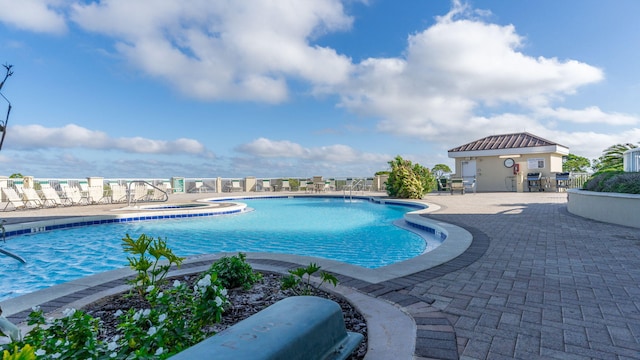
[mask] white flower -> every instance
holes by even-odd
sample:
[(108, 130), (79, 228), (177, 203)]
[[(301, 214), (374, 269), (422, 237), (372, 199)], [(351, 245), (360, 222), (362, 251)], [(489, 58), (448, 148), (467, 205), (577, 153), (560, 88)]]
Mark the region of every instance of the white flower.
[(49, 317), (46, 319), (46, 323), (49, 324), (51, 324), (55, 322), (55, 318), (53, 317)]
[(155, 326), (151, 326), (153, 327), (150, 327), (147, 333), (149, 336), (153, 336), (157, 331), (157, 328)]
[(161, 299), (164, 295), (163, 292), (159, 292), (157, 296), (157, 299)]
[(116, 352), (112, 352), (110, 355), (111, 358), (115, 358), (117, 355), (117, 353)]
[(220, 307), (221, 306), (223, 302), (221, 298), (217, 296), (215, 299), (215, 302), (218, 307)]
[(182, 283), (178, 280), (174, 280), (173, 285), (174, 288), (176, 288), (180, 286), (181, 284)]
[(221, 294), (226, 297), (227, 295), (227, 290), (228, 289), (224, 288), (221, 290)]
[(166, 320), (167, 316), (166, 314), (161, 314), (158, 319), (160, 323), (164, 322)]
[(51, 354), (51, 358), (56, 359), (61, 357), (61, 353), (56, 353), (52, 355)]
[(200, 287), (207, 287), (211, 285), (211, 278), (210, 274), (207, 274), (206, 276), (198, 281), (197, 284)]
[(36, 356), (44, 356), (46, 353), (46, 351), (42, 349), (38, 349), (35, 353)]
[(153, 291), (154, 287), (154, 285), (149, 285), (146, 290), (147, 293), (151, 293), (149, 292)]
[(164, 351), (165, 350), (161, 347), (157, 349), (154, 355), (157, 356), (161, 355)]
[(140, 319), (142, 311), (140, 310), (138, 311), (134, 314), (133, 319), (134, 321), (138, 321)]
[(148, 317), (151, 311), (150, 309), (144, 309), (142, 313), (142, 314), (144, 317)]
[(70, 317), (74, 315), (76, 311), (76, 309), (72, 308), (67, 308), (63, 311), (63, 315), (66, 317)]
[(40, 310), (40, 306), (33, 306), (32, 309), (32, 311), (36, 312)]
[(118, 346), (116, 342), (114, 341), (107, 344), (109, 345), (107, 347), (109, 351), (113, 351), (117, 349)]
[(56, 340), (55, 346), (58, 347), (62, 344), (62, 340), (58, 340), (57, 342)]
[(116, 318), (121, 316), (123, 313), (123, 311), (119, 309), (120, 310), (118, 310), (114, 313), (114, 317), (116, 317)]

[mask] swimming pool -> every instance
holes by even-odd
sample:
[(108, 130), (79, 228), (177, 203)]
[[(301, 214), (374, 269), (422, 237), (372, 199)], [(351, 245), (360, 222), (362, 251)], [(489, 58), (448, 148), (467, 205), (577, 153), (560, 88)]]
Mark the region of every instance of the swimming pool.
[(143, 233), (166, 239), (170, 248), (181, 256), (220, 252), (262, 252), (287, 253), (320, 257), (346, 262), (368, 268), (376, 268), (402, 261), (417, 256), (438, 245), (442, 241), (436, 237), (426, 240), (415, 233), (390, 225), (415, 208), (395, 204), (383, 205), (364, 200), (345, 201), (341, 198), (312, 198), (247, 199), (236, 200), (255, 210), (238, 215), (143, 221), (97, 225), (45, 232), (10, 239), (1, 247), (23, 257), (28, 263), (22, 264), (6, 256), (0, 256), (0, 265), (4, 271), (0, 275), (0, 301), (84, 276), (127, 266), (126, 254), (122, 251), (121, 240), (126, 234), (136, 237)]

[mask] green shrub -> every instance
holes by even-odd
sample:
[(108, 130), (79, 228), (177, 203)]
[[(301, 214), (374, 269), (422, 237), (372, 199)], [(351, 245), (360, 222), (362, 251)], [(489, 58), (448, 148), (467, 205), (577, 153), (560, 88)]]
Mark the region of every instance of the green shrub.
[(246, 262), (246, 255), (240, 252), (237, 256), (223, 257), (212, 264), (207, 273), (216, 273), (219, 281), (224, 287), (230, 289), (238, 287), (241, 287), (245, 289), (250, 289), (252, 285), (261, 279), (262, 275), (253, 271), (251, 265)]
[(321, 267), (314, 263), (310, 263), (306, 268), (302, 267), (294, 269), (288, 271), (290, 275), (286, 276), (281, 279), (281, 290), (292, 290), (297, 295), (312, 295), (326, 282), (330, 283), (337, 287), (338, 279), (333, 275), (324, 271), (320, 273), (321, 282), (314, 287), (311, 283), (311, 276), (320, 270)]
[(391, 171), (386, 184), (386, 189), (389, 196), (400, 198), (416, 199), (420, 199), (429, 191), (436, 188), (436, 180), (429, 170), (419, 164), (413, 164), (410, 160), (405, 160), (400, 156), (396, 156), (395, 160), (389, 161)]
[(594, 174), (585, 184), (583, 188), (584, 190), (600, 192), (611, 192), (631, 194), (640, 194), (640, 172), (635, 172), (608, 171)]
[[(161, 284), (172, 265), (180, 266), (184, 258), (176, 256), (167, 245), (166, 241), (159, 237), (156, 239), (152, 237), (142, 234), (136, 239), (131, 238), (128, 233), (122, 240), (123, 251), (132, 255), (127, 257), (130, 267), (137, 272), (136, 278), (127, 282), (132, 285), (142, 297), (146, 288), (151, 285), (155, 286)], [(164, 258), (169, 262), (163, 265), (159, 261)]]

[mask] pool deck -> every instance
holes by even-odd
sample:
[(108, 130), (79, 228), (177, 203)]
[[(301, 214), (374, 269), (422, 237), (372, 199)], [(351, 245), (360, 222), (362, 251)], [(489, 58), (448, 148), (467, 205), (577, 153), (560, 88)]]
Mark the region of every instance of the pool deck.
[[(597, 222), (569, 214), (566, 209), (567, 193), (525, 193), (429, 194), (421, 201), (440, 206), (437, 210), (426, 215), (430, 220), (458, 225), (473, 236), (473, 242), (456, 258), (440, 265), (421, 270), (414, 265), (402, 276), (363, 277), (347, 268), (335, 271), (340, 281), (340, 292), (354, 303), (371, 321), (368, 359), (617, 359), (640, 359), (640, 233), (637, 229)], [(85, 302), (122, 288), (122, 279), (128, 269), (86, 279), (82, 291), (69, 291), (54, 298), (24, 295), (20, 301), (13, 299), (0, 303), (10, 320), (18, 321), (25, 313), (8, 311), (18, 302), (40, 304), (53, 311)], [(123, 204), (81, 206), (8, 212), (0, 214), (8, 224), (92, 215), (111, 214)], [(254, 268), (282, 272), (300, 265), (300, 257), (253, 254), (249, 258)], [(191, 259), (180, 271), (194, 271), (210, 264), (211, 258), (204, 256)], [(222, 195), (202, 193), (170, 196), (173, 204)], [(396, 333), (406, 340), (402, 343), (384, 343), (390, 333)]]

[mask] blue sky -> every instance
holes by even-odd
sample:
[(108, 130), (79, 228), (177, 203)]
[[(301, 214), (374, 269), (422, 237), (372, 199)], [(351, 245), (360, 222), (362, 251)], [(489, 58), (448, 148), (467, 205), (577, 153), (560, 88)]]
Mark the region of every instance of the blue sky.
[[(0, 0), (0, 64), (12, 64), (14, 72), (1, 91), (13, 104), (7, 136), (0, 154), (0, 176), (17, 172), (42, 178), (80, 178), (97, 175), (110, 178), (227, 177), (369, 176), (388, 167), (387, 162), (398, 155), (428, 167), (438, 163), (453, 164), (446, 150), (489, 135), (526, 131), (569, 147), (572, 153), (594, 159), (612, 144), (640, 141), (640, 73), (637, 67), (640, 62), (640, 2), (635, 0), (523, 0), (519, 1), (329, 0), (192, 0), (133, 1), (129, 0), (74, 1), (70, 0)], [(1, 102), (0, 115), (6, 111), (7, 102)]]

